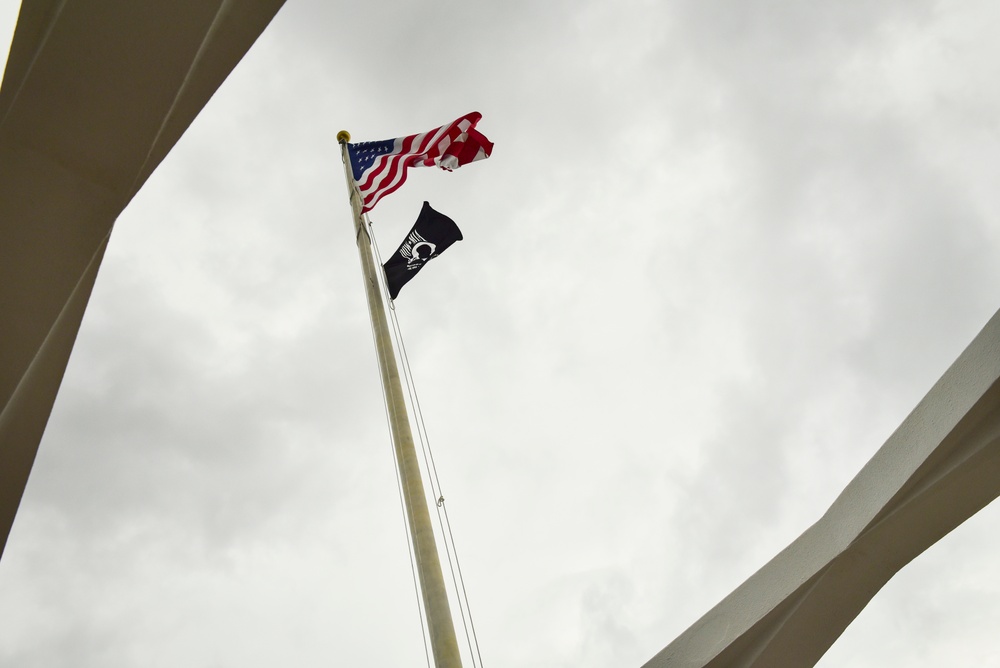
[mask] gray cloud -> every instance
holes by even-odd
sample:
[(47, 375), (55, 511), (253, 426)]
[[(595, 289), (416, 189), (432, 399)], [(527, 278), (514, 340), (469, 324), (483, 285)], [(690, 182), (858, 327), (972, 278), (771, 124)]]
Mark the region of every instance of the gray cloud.
[[(466, 237), (411, 284), (397, 304), (459, 547), (486, 663), (540, 666), (639, 666), (815, 520), (991, 315), (997, 304), (996, 92), (991, 6), (944, 7), (931, 3), (666, 3), (357, 5), (289, 2), (120, 219), (0, 570), (0, 663), (23, 666), (239, 665), (400, 665), (423, 652), (335, 133), (345, 127), (359, 140), (423, 131), (477, 108), (496, 149), (491, 159), (450, 174), (417, 171), (372, 213), (383, 255), (393, 251), (425, 198), (457, 220)], [(988, 664), (995, 655), (995, 509), (992, 505), (897, 575), (820, 663), (831, 666)]]

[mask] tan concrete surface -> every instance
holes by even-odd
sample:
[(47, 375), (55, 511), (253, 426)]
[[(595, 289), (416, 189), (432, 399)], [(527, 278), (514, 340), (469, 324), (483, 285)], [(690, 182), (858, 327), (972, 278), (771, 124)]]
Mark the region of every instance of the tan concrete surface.
[(816, 523), (647, 663), (644, 668), (751, 667), (795, 668), (814, 665), (888, 580), (911, 560), (1000, 495), (1000, 316), (998, 312)]
[(0, 93), (0, 555), (4, 547), (109, 238), (114, 221), (277, 12), (285, 0), (177, 0), (154, 2), (127, 0), (26, 0), (22, 5)]

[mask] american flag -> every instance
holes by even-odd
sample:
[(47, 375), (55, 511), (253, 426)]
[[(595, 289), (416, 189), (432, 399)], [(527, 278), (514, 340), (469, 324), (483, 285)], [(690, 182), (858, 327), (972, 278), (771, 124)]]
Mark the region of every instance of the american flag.
[(411, 166), (437, 166), (448, 171), (477, 160), (489, 157), (494, 144), (474, 128), (482, 116), (479, 112), (471, 112), (451, 123), (428, 132), (395, 139), (347, 144), (354, 179), (359, 189), (363, 202), (362, 212), (370, 211), (382, 197), (397, 190), (405, 181), (407, 168)]

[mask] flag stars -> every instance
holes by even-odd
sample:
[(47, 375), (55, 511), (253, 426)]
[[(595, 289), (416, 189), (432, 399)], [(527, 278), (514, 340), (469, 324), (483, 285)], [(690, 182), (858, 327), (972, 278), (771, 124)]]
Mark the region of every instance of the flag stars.
[(395, 139), (387, 140), (364, 142), (353, 144), (348, 144), (348, 149), (351, 161), (352, 169), (355, 180), (360, 180), (362, 175), (374, 162), (379, 156), (394, 152)]

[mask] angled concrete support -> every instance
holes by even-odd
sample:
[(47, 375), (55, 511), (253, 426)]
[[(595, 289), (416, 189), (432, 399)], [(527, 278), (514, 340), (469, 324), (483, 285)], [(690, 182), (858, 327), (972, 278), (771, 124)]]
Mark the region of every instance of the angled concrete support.
[(0, 93), (0, 555), (4, 547), (116, 218), (283, 4), (283, 0), (172, 0), (168, 2), (136, 2), (132, 0), (25, 0), (22, 5)]
[(645, 668), (812, 667), (888, 580), (912, 559), (1000, 495), (1000, 315), (999, 311), (817, 522), (646, 664)]

